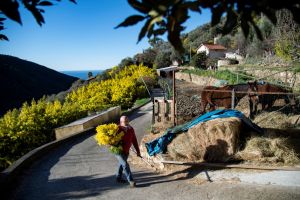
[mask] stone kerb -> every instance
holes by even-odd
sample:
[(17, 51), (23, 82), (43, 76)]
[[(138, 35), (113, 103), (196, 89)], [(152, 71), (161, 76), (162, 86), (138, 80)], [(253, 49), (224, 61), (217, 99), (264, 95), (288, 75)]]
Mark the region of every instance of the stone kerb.
[(86, 130), (90, 128), (93, 128), (101, 124), (107, 123), (111, 121), (115, 121), (120, 117), (121, 113), (121, 108), (120, 106), (116, 106), (108, 109), (98, 114), (86, 117), (61, 127), (55, 129), (55, 133), (56, 139), (60, 139), (72, 135), (76, 134), (79, 132)]

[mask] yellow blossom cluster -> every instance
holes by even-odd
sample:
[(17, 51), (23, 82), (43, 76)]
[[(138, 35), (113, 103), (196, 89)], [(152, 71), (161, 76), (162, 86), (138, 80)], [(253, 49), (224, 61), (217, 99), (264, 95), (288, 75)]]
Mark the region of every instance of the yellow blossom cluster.
[(87, 111), (95, 111), (107, 108), (112, 106), (121, 105), (122, 109), (130, 108), (134, 103), (135, 99), (148, 97), (147, 91), (145, 86), (141, 80), (141, 77), (146, 77), (155, 80), (156, 78), (155, 71), (149, 68), (142, 65), (131, 65), (123, 68), (123, 69), (117, 72), (118, 68), (113, 68), (109, 74), (112, 78), (98, 82), (94, 82), (80, 88), (68, 94), (66, 98), (66, 102), (74, 103), (78, 103), (80, 106), (80, 110)]
[(121, 142), (123, 135), (124, 137), (124, 132), (119, 132), (118, 129), (119, 131), (118, 125), (114, 123), (109, 123), (111, 124), (106, 124), (97, 126), (96, 130), (97, 132), (95, 136), (95, 138), (99, 145), (106, 145), (110, 146), (110, 150), (112, 153), (119, 154), (123, 151)]

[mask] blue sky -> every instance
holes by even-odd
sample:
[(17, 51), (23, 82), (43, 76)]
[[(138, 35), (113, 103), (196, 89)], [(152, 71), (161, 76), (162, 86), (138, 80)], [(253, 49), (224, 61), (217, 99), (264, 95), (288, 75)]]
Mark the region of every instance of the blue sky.
[[(131, 57), (149, 47), (148, 40), (149, 39), (145, 38), (137, 44), (137, 39), (140, 29), (144, 22), (140, 23), (136, 26), (114, 29), (121, 22), (130, 15), (139, 13), (130, 7), (126, 0), (77, 0), (77, 4), (73, 4), (65, 0), (55, 6), (47, 7), (44, 16), (46, 23), (41, 27), (36, 23), (33, 17), (28, 11), (21, 9), (21, 13), (23, 24), (22, 26), (8, 19), (5, 23), (6, 29), (3, 33), (9, 37), (10, 42), (0, 42), (0, 53), (14, 56), (40, 64), (58, 71), (69, 70), (101, 70), (113, 67), (119, 63), (125, 57)], [(186, 23), (187, 28), (185, 32), (189, 31), (204, 23), (209, 22), (210, 18), (210, 12), (206, 11), (200, 15), (197, 13), (190, 13), (191, 17)]]

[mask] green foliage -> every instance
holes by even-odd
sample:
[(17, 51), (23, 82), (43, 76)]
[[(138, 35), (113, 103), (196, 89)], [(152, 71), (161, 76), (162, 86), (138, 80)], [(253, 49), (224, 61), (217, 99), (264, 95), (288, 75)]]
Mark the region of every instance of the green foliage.
[(1, 172), (3, 168), (4, 169), (10, 166), (12, 163), (12, 162), (8, 160), (10, 159), (0, 157), (0, 170)]
[(217, 43), (222, 45), (227, 48), (231, 48), (232, 46), (232, 40), (230, 36), (229, 35), (225, 35), (227, 36), (224, 36), (217, 40), (219, 41)]
[(293, 50), (293, 46), (291, 42), (287, 40), (278, 40), (277, 42), (276, 40), (275, 47), (275, 51), (276, 55), (277, 55), (282, 58), (286, 60), (291, 61), (292, 59), (292, 55), (289, 53)]
[(294, 72), (299, 73), (300, 73), (300, 62), (296, 63), (293, 64), (294, 70)]
[(275, 51), (276, 55), (289, 61), (293, 60), (296, 61), (296, 60), (300, 61), (300, 26), (299, 24), (293, 23), (293, 17), (292, 13), (287, 10), (283, 10), (277, 13), (278, 23), (276, 27), (276, 31), (274, 31), (274, 35), (276, 40), (275, 45)]
[(157, 52), (156, 48), (149, 48), (145, 50), (141, 53), (136, 54), (133, 59), (135, 62), (136, 60), (136, 64), (142, 64), (151, 68), (153, 67), (154, 63), (157, 53)]
[(205, 52), (201, 52), (197, 54), (195, 54), (192, 58), (192, 65), (196, 67), (197, 68), (201, 69), (202, 67), (202, 69), (206, 68), (206, 63), (207, 57)]
[(120, 146), (110, 146), (109, 149), (111, 153), (118, 155), (122, 153), (123, 152), (123, 148), (120, 144)]
[(184, 48), (186, 49), (190, 49), (194, 52), (192, 53), (196, 53), (197, 47), (198, 49), (200, 45), (204, 43), (208, 43), (213, 41), (213, 39), (216, 35), (213, 33), (212, 28), (210, 25), (211, 24), (206, 23), (189, 32), (187, 35), (187, 37), (183, 40)]
[(129, 66), (134, 64), (134, 60), (132, 58), (128, 57), (127, 57), (123, 59), (122, 59), (118, 66), (120, 69), (124, 68), (125, 66)]
[(154, 62), (157, 69), (158, 68), (169, 67), (172, 63), (170, 59), (171, 53), (170, 51), (159, 51), (157, 55)]
[(134, 104), (134, 106), (139, 106), (144, 104), (149, 101), (149, 98), (140, 98), (142, 99), (137, 99)]
[(172, 80), (163, 78), (160, 78), (158, 81), (158, 83), (163, 90), (165, 95), (166, 100), (167, 99), (171, 99), (171, 98), (173, 95), (172, 84)]
[(92, 72), (88, 72), (88, 78), (92, 78), (93, 77), (93, 73)]

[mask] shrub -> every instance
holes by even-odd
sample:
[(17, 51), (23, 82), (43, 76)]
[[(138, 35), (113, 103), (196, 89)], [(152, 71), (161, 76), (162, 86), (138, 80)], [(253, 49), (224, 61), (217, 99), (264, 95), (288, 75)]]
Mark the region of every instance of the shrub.
[(205, 52), (200, 52), (202, 53), (195, 54), (192, 58), (192, 65), (196, 67), (196, 68), (205, 69), (206, 67), (205, 62), (206, 64), (207, 57)]

